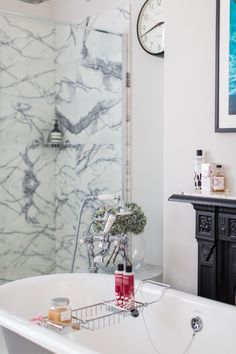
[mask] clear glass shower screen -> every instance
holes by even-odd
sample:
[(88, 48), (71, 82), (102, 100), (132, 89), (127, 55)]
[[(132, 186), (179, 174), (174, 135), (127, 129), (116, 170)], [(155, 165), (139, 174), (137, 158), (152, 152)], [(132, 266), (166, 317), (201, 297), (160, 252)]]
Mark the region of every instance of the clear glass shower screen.
[[(78, 219), (79, 206), (83, 198), (89, 194), (108, 193), (122, 193), (123, 189), (124, 140), (123, 129), (124, 92), (123, 39), (120, 35), (84, 28), (80, 25), (58, 24), (1, 12), (0, 17), (0, 171), (0, 282), (31, 276), (56, 272), (69, 271)], [(65, 144), (56, 148), (50, 148), (44, 145), (56, 119), (58, 120)], [(79, 255), (76, 261), (78, 271), (87, 269), (87, 260), (83, 250), (79, 250)], [(84, 230), (96, 206), (89, 205), (83, 219)]]

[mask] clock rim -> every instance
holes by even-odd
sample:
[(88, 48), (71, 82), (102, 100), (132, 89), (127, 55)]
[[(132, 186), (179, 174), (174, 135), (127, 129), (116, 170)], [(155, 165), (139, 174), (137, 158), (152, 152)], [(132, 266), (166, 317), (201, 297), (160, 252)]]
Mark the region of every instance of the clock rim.
[(147, 52), (149, 54), (155, 56), (160, 56), (164, 57), (164, 55), (165, 49), (161, 50), (163, 51), (152, 53), (154, 52), (151, 52), (145, 48), (142, 44), (141, 40), (140, 40), (138, 28), (139, 22), (143, 9), (146, 5), (148, 3), (153, 0), (146, 0), (142, 6), (139, 12), (138, 18), (137, 19), (136, 28), (136, 32), (139, 43), (143, 50)]

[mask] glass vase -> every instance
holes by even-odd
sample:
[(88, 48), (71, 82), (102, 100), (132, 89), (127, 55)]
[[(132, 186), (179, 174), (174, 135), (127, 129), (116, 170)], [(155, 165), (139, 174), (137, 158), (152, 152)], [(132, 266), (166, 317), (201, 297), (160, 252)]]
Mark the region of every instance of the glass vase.
[(143, 263), (145, 252), (145, 244), (144, 235), (142, 234), (137, 235), (131, 234), (129, 237), (130, 243), (129, 241), (130, 247), (130, 257), (132, 264), (133, 271), (135, 271), (139, 269)]

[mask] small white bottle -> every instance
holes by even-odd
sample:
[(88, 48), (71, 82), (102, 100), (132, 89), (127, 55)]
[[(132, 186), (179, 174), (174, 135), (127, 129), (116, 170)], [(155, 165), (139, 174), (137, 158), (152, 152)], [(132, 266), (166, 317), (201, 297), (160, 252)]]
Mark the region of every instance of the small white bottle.
[(194, 188), (196, 192), (201, 192), (202, 186), (202, 163), (206, 162), (205, 161), (203, 150), (199, 149), (200, 150), (196, 150), (194, 162)]

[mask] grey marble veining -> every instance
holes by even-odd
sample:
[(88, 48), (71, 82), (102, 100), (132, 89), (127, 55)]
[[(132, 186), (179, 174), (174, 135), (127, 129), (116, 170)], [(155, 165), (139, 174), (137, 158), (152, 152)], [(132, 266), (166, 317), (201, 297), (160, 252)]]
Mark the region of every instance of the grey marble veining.
[(18, 230), (13, 227), (9, 231), (0, 227), (0, 242), (1, 246), (0, 251), (0, 283), (9, 280), (13, 280), (25, 277), (50, 273), (55, 271), (55, 229), (51, 228), (46, 225), (32, 228), (32, 227), (24, 225), (24, 230)]
[[(107, 193), (122, 193), (124, 178), (122, 169), (125, 157), (123, 146), (123, 127), (122, 120), (124, 99), (123, 94), (122, 72), (123, 48), (122, 36), (91, 29), (98, 23), (100, 30), (102, 21), (106, 31), (109, 26), (102, 16), (94, 16), (74, 25), (57, 25), (23, 18), (11, 15), (0, 15), (0, 22), (0, 255), (0, 283), (24, 277), (54, 272), (69, 271), (72, 257), (75, 236), (77, 228), (79, 207), (84, 197), (90, 194)], [(57, 117), (65, 141), (69, 141), (71, 145), (66, 148), (49, 148), (44, 145)], [(129, 17), (127, 9), (115, 9), (107, 21), (112, 23), (111, 18), (120, 23), (120, 31), (128, 27)], [(87, 260), (85, 250), (80, 247), (76, 264), (76, 272), (87, 268)], [(82, 227), (83, 232), (92, 214), (96, 205), (88, 205), (83, 216)]]

